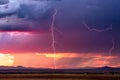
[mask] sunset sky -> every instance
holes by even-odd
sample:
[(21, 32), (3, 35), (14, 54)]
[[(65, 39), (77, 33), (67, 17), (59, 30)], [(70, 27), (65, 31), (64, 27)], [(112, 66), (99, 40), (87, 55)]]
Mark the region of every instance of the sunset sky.
[[(118, 0), (0, 0), (0, 66), (20, 66), (40, 68), (55, 68), (55, 66), (54, 62), (56, 62), (56, 67), (59, 68), (74, 68), (97, 67), (107, 66), (116, 67), (120, 67), (120, 10), (120, 1)], [(51, 30), (52, 25), (54, 28), (54, 35), (55, 43), (54, 45), (56, 50), (55, 54), (54, 52), (52, 42), (53, 44), (53, 38)]]

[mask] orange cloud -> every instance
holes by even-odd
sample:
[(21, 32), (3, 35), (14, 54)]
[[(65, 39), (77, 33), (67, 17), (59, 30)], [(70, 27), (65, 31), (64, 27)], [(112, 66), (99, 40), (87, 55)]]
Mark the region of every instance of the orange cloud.
[[(110, 60), (116, 59), (116, 56), (106, 56), (98, 54), (94, 54), (90, 53), (86, 54), (70, 53), (56, 53), (55, 55), (51, 53), (32, 53), (26, 54), (28, 53), (24, 54), (26, 53), (22, 54), (24, 53), (15, 53), (17, 54), (12, 54), (10, 55), (14, 56), (14, 62), (13, 66), (23, 66), (28, 67), (43, 68), (54, 68), (54, 57), (55, 59), (55, 63), (56, 61), (57, 68), (73, 68), (88, 67), (96, 67), (107, 66), (108, 64), (108, 67), (111, 63)], [(102, 64), (105, 63), (104, 65)], [(109, 60), (106, 60), (107, 59)]]
[(39, 68), (37, 67), (42, 68), (53, 68), (54, 67), (53, 64), (53, 58), (49, 58), (44, 56), (45, 55), (38, 56), (33, 53), (34, 54), (30, 53), (32, 54), (13, 54), (13, 55), (15, 58), (14, 66), (19, 66), (32, 67)]
[(36, 53), (36, 55), (41, 56), (42, 55), (47, 57), (54, 58), (55, 56), (56, 59), (65, 58), (71, 58), (78, 57), (79, 54), (73, 53), (55, 53), (57, 54), (47, 53), (42, 54), (40, 53)]

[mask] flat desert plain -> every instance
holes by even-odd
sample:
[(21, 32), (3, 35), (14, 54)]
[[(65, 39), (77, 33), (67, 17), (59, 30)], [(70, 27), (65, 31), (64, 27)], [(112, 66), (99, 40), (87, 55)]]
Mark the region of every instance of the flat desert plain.
[(0, 74), (0, 80), (120, 80), (120, 75), (105, 74)]

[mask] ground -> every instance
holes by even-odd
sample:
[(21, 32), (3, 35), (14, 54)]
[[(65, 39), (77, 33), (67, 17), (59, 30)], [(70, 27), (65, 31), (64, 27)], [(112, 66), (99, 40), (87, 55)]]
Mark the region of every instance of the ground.
[(0, 80), (120, 80), (120, 75), (106, 74), (0, 74)]

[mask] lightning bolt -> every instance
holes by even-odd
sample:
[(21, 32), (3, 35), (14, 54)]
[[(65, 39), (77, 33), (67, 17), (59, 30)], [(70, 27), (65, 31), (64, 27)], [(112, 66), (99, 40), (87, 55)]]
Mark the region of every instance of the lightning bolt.
[(111, 23), (110, 27), (106, 28), (107, 29), (102, 29), (100, 30), (95, 28), (91, 28), (84, 22), (83, 21), (83, 25), (90, 31), (103, 32), (107, 31), (112, 30), (112, 25)]
[[(84, 27), (85, 27), (90, 31), (103, 32), (107, 31), (112, 30), (113, 26), (112, 28), (112, 23), (108, 28), (100, 30), (95, 28), (90, 28), (84, 21), (83, 23)], [(108, 56), (104, 61), (102, 65), (106, 65), (105, 64), (108, 60), (112, 54), (112, 52), (115, 48), (115, 42), (113, 38), (112, 37), (111, 43), (112, 41), (112, 45), (108, 52)]]
[(105, 66), (107, 60), (109, 59), (112, 54), (112, 52), (115, 48), (115, 42), (113, 38), (112, 37), (111, 43), (112, 41), (112, 46), (109, 50), (108, 53), (109, 53), (108, 57), (104, 60), (103, 65)]
[(54, 26), (56, 17), (58, 10), (56, 8), (55, 11), (53, 15), (52, 16), (52, 22), (50, 28), (51, 26), (51, 31), (52, 41), (52, 45), (54, 57), (54, 69), (56, 69), (57, 68), (56, 63), (56, 53), (55, 42), (56, 44), (55, 37), (55, 27)]
[(112, 52), (115, 48), (115, 43), (113, 37), (112, 39), (112, 46), (109, 51), (109, 54), (111, 57), (112, 53)]

